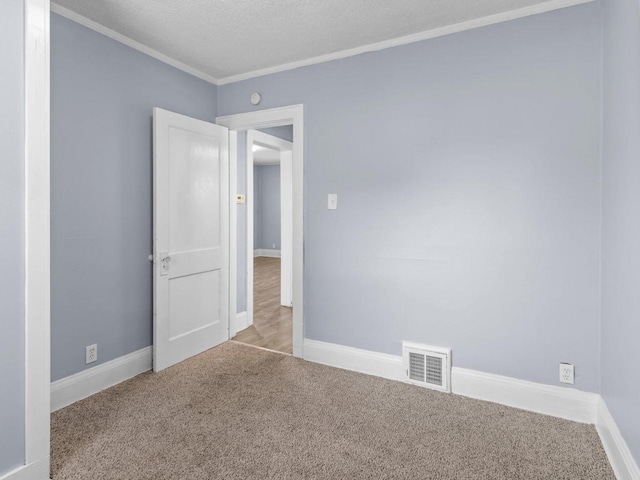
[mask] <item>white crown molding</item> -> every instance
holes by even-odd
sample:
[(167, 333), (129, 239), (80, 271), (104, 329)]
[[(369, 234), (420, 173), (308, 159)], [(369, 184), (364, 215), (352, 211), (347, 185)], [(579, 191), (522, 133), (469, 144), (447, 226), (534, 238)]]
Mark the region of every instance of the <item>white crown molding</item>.
[(600, 399), (598, 403), (596, 427), (604, 447), (617, 479), (620, 480), (640, 480), (640, 470), (631, 453), (627, 444), (621, 434), (615, 421), (609, 411), (604, 400)]
[(30, 464), (18, 468), (1, 476), (0, 475), (0, 480), (49, 480), (49, 456), (46, 457)]
[(218, 79), (218, 85), (224, 85), (284, 71), (345, 58), (365, 53), (382, 50), (473, 29), (491, 25), (564, 8), (591, 2), (595, 0), (551, 0), (546, 2), (522, 8), (433, 29), (409, 35), (319, 56), (276, 66), (225, 77)]
[(409, 35), (353, 48), (266, 68), (220, 78), (212, 76), (172, 58), (128, 37), (70, 10), (51, 2), (51, 11), (115, 40), (214, 85), (224, 85), (284, 71), (350, 57), (365, 53), (382, 50), (486, 26), (560, 9), (591, 2), (595, 0), (551, 0), (545, 2), (518, 9), (424, 31)]
[(51, 412), (55, 411), (145, 372), (152, 369), (152, 346), (140, 350), (51, 383)]
[(171, 66), (187, 73), (200, 79), (215, 85), (219, 84), (218, 79), (197, 69), (172, 58), (130, 38), (98, 23), (53, 2), (51, 4), (51, 12), (55, 13), (108, 37), (125, 45), (141, 52)]

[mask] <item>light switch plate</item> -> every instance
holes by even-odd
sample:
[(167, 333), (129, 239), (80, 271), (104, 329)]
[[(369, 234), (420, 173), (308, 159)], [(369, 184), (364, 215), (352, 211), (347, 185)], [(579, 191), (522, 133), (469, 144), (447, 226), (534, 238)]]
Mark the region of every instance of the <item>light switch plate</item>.
[(328, 209), (337, 209), (337, 203), (338, 199), (337, 198), (337, 194), (328, 194)]

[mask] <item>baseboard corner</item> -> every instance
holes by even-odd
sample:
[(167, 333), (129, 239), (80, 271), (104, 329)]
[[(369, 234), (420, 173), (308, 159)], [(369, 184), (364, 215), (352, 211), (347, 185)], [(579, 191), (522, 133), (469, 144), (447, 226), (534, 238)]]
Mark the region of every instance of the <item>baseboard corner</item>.
[(640, 480), (640, 469), (633, 456), (616, 423), (608, 408), (604, 399), (600, 398), (598, 403), (596, 428), (610, 463), (618, 480)]
[(49, 480), (50, 468), (50, 457), (47, 456), (30, 464), (20, 467), (1, 476), (0, 475), (0, 480)]

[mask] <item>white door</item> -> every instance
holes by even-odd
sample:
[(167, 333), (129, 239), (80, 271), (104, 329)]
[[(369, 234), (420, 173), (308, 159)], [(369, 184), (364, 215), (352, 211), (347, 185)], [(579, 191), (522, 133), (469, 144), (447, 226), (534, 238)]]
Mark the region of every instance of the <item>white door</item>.
[(228, 132), (226, 128), (156, 108), (154, 112), (154, 371), (159, 371), (228, 340), (229, 245)]

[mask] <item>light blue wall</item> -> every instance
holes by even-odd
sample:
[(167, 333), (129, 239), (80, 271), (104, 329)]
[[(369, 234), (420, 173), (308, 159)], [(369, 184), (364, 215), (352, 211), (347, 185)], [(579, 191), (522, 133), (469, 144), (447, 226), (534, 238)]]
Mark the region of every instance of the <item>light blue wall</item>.
[[(247, 102), (251, 92), (262, 92), (261, 109), (301, 103), (305, 104), (305, 335), (309, 338), (399, 355), (402, 339), (453, 347), (455, 365), (549, 384), (558, 384), (558, 361), (577, 364), (577, 389), (600, 391), (599, 325), (601, 49), (600, 4), (592, 3), (404, 46), (221, 86), (218, 98), (220, 115), (256, 110)], [(327, 211), (327, 193), (339, 193), (339, 210)]]
[(292, 142), (293, 140), (293, 125), (285, 125), (283, 126), (273, 127), (261, 129), (258, 131)]
[(0, 336), (0, 377), (2, 384), (0, 391), (0, 475), (24, 464), (24, 421), (25, 417), (24, 402), (25, 379), (24, 362), (24, 136), (24, 7), (23, 0), (3, 0), (0, 4), (0, 63), (2, 70), (0, 77), (0, 103), (2, 110), (0, 117), (0, 223), (2, 231), (0, 235), (0, 296), (2, 332)]
[(52, 381), (96, 365), (85, 366), (85, 346), (98, 342), (99, 364), (151, 345), (152, 337), (152, 266), (147, 257), (152, 251), (152, 108), (159, 107), (208, 121), (216, 121), (216, 87), (59, 16), (52, 15), (51, 73), (52, 91)]
[(640, 337), (640, 216), (638, 209), (640, 202), (640, 10), (637, 0), (604, 0), (603, 6), (604, 63), (603, 76), (603, 212), (602, 301), (602, 393), (609, 409), (637, 461), (640, 462), (640, 349), (638, 345)]
[(254, 166), (254, 249), (273, 249), (280, 250), (281, 246), (281, 222), (280, 199), (280, 165)]

